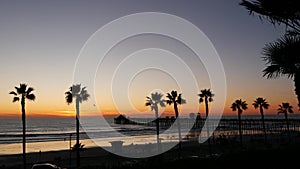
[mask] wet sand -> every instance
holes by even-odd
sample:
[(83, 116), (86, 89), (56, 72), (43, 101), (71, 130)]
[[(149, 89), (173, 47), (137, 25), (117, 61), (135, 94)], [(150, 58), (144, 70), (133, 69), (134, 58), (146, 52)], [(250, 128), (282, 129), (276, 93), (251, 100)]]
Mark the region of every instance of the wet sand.
[[(65, 150), (53, 151), (43, 151), (39, 152), (39, 150), (31, 153), (27, 153), (27, 161), (28, 165), (27, 168), (30, 169), (34, 163), (43, 163), (48, 162), (67, 168), (75, 168), (75, 162), (76, 152), (68, 150), (69, 142), (65, 140), (64, 144), (67, 148)], [(117, 164), (121, 164), (125, 162), (135, 161), (137, 159), (131, 158), (124, 158), (109, 152), (100, 147), (88, 147), (81, 152), (81, 162), (82, 166), (99, 166), (103, 165), (108, 166)], [(188, 141), (182, 142), (182, 149), (181, 153), (182, 157), (207, 157), (209, 154), (208, 146), (207, 142), (200, 144), (197, 139), (192, 138)], [(283, 145), (289, 145), (287, 137), (276, 140), (277, 138), (268, 137), (269, 141), (268, 145), (262, 143), (262, 139), (252, 142), (251, 139), (254, 136), (243, 136), (244, 145), (249, 147), (253, 147), (256, 149), (263, 149), (269, 148), (282, 150), (281, 147)], [(215, 140), (211, 142), (215, 144), (213, 144), (213, 151), (214, 155), (218, 155), (223, 154), (227, 152), (234, 152), (234, 149), (241, 149), (240, 144), (236, 140), (237, 136), (231, 138), (230, 143), (220, 143)], [(12, 155), (0, 155), (0, 168), (9, 169), (18, 168), (22, 167), (22, 154), (14, 154)], [(178, 158), (178, 146), (176, 146), (169, 151), (165, 153), (164, 158), (173, 159)], [(123, 147), (125, 151), (134, 150), (138, 145), (125, 145)], [(293, 143), (290, 145), (299, 145), (300, 141), (300, 137), (293, 137)], [(142, 146), (144, 146), (154, 150), (153, 144), (146, 144)], [(47, 148), (51, 148), (55, 149), (56, 142), (53, 142), (52, 146)], [(112, 146), (107, 146), (106, 149), (111, 150)], [(41, 141), (40, 146), (44, 145)], [(263, 138), (261, 135), (257, 137)]]

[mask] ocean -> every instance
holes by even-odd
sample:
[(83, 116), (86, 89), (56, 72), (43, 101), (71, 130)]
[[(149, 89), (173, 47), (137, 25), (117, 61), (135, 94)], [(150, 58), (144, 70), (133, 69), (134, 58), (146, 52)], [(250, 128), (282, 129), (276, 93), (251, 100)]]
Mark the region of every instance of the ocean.
[[(28, 152), (47, 151), (54, 150), (69, 149), (71, 145), (75, 144), (76, 135), (75, 130), (75, 118), (26, 118), (27, 125), (26, 132), (27, 150)], [(135, 125), (125, 125), (115, 124), (113, 118), (106, 118), (106, 126), (94, 118), (84, 118), (86, 122), (80, 130), (80, 141), (86, 145), (86, 147), (93, 146), (98, 146), (90, 138), (91, 136), (94, 140), (98, 140), (97, 144), (103, 146), (110, 146), (110, 141), (117, 141), (121, 140), (124, 141), (124, 145), (155, 143), (156, 139), (155, 135), (156, 131), (155, 126)], [(0, 118), (0, 155), (21, 153), (22, 133), (22, 122), (20, 118)], [(165, 142), (176, 141), (177, 135), (177, 128), (175, 127), (170, 129), (159, 137)], [(284, 115), (270, 115), (265, 117), (268, 119), (283, 119)], [(260, 115), (252, 115), (250, 116), (243, 116), (242, 119), (260, 119)], [(147, 118), (134, 119), (145, 122), (147, 122), (154, 120)], [(292, 119), (300, 119), (298, 114), (288, 116)], [(224, 116), (223, 119), (236, 119), (236, 116)], [(182, 121), (186, 121), (193, 123), (187, 116), (186, 118), (182, 118)], [(183, 134), (186, 134), (190, 130), (182, 130)], [(168, 129), (160, 129), (161, 133)], [(190, 125), (185, 128), (189, 129)]]
[[(75, 126), (75, 118), (26, 118), (26, 134), (27, 152), (36, 152), (41, 150), (46, 151), (66, 149), (70, 149), (70, 141), (72, 146), (75, 144), (76, 137)], [(89, 137), (100, 140), (100, 144), (104, 146), (110, 146), (111, 141), (123, 140), (127, 144), (139, 143), (142, 144), (151, 142), (155, 142), (155, 139), (150, 140), (146, 138), (141, 138), (144, 136), (155, 136), (155, 127), (151, 126), (135, 125), (125, 125), (115, 124), (113, 118), (106, 118), (106, 125), (102, 124), (98, 119), (92, 118), (82, 118), (81, 120), (88, 123), (83, 124), (84, 128), (80, 127), (80, 142), (84, 143), (86, 147), (97, 146)], [(22, 133), (22, 122), (20, 118), (0, 118), (0, 155), (21, 153)], [(131, 135), (131, 139), (127, 137)], [(123, 133), (121, 134), (115, 134), (117, 133)]]

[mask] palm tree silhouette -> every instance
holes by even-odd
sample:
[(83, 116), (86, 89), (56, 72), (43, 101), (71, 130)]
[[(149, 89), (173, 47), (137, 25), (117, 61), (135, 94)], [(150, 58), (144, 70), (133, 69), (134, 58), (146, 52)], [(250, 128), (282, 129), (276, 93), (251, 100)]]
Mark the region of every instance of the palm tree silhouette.
[(265, 76), (268, 78), (277, 78), (280, 76), (286, 76), (289, 78), (293, 78), (295, 87), (295, 91), (298, 101), (298, 105), (300, 108), (300, 61), (298, 55), (295, 53), (299, 53), (300, 40), (300, 36), (297, 37), (293, 36), (285, 36), (280, 39), (272, 43), (267, 44), (263, 49), (264, 60), (265, 62), (266, 60), (267, 66), (263, 71), (263, 76)]
[[(79, 142), (79, 121), (80, 115), (79, 104), (83, 102), (81, 101), (87, 101), (90, 95), (87, 92), (86, 87), (82, 87), (81, 89), (81, 84), (74, 84), (76, 85), (72, 85), (69, 89), (69, 91), (65, 92), (65, 97), (67, 104), (71, 104), (73, 102), (73, 98), (75, 98), (76, 114), (76, 143), (74, 147), (78, 147), (79, 147), (80, 143)], [(80, 149), (78, 148), (76, 150), (76, 161), (77, 169), (80, 165)]]
[(248, 10), (250, 15), (254, 14), (258, 15), (260, 19), (265, 19), (274, 25), (286, 24), (287, 32), (279, 39), (272, 43), (267, 44), (263, 49), (264, 60), (268, 66), (263, 70), (263, 76), (266, 76), (268, 78), (276, 78), (283, 75), (287, 76), (289, 78), (293, 78), (295, 87), (295, 91), (298, 101), (298, 107), (300, 107), (300, 63), (297, 53), (299, 53), (300, 37), (300, 33), (299, 10), (299, 2), (296, 0), (281, 0), (277, 1), (261, 0), (247, 1), (249, 0), (241, 0), (243, 1), (239, 4), (244, 7)]
[(155, 110), (155, 115), (156, 121), (155, 119), (156, 125), (156, 131), (157, 139), (158, 151), (160, 151), (160, 147), (159, 132), (159, 122), (158, 109), (158, 105), (162, 106), (160, 107), (165, 107), (165, 104), (163, 99), (162, 101), (163, 94), (157, 92), (155, 93), (151, 93), (151, 97), (146, 97), (147, 99), (145, 105), (145, 106), (149, 106), (151, 107), (151, 111)]
[(9, 93), (10, 94), (14, 95), (13, 102), (17, 102), (17, 101), (21, 100), (22, 114), (22, 122), (23, 132), (22, 136), (23, 140), (22, 144), (23, 156), (23, 165), (24, 169), (26, 169), (26, 117), (25, 104), (25, 100), (27, 99), (33, 101), (34, 101), (36, 97), (35, 96), (32, 92), (35, 90), (31, 87), (28, 87), (27, 89), (27, 84), (20, 84), (20, 86), (19, 87), (15, 87), (16, 90)]
[(250, 15), (253, 15), (255, 12), (261, 20), (262, 19), (264, 18), (272, 24), (274, 25), (276, 24), (281, 25), (279, 24), (284, 24), (300, 34), (299, 11), (298, 5), (299, 7), (299, 5), (297, 0), (281, 0), (276, 1), (262, 0), (253, 0), (255, 1), (242, 0), (241, 4), (240, 5), (245, 7), (249, 12)]
[[(207, 119), (209, 112), (208, 102), (212, 102), (213, 100), (214, 95), (211, 91), (210, 89), (203, 89), (200, 94), (197, 95), (201, 98), (199, 98), (199, 103), (203, 103), (204, 101), (205, 105), (206, 115), (207, 132), (207, 136), (209, 136), (209, 127), (210, 127), (209, 123), (209, 119)], [(210, 138), (208, 138), (209, 148), (210, 155), (212, 155), (212, 150), (211, 145)]]
[(166, 96), (168, 100), (166, 100), (167, 104), (169, 105), (173, 104), (176, 119), (178, 128), (179, 144), (179, 156), (180, 158), (181, 146), (181, 130), (179, 118), (178, 104), (181, 105), (181, 104), (185, 104), (186, 102), (186, 100), (181, 97), (181, 94), (179, 94), (178, 96), (177, 91), (172, 90), (171, 93), (167, 93), (167, 96)]
[(257, 99), (256, 97), (256, 101), (255, 99), (253, 103), (252, 105), (253, 105), (255, 109), (259, 108), (261, 116), (261, 117), (263, 128), (265, 143), (267, 141), (267, 137), (266, 130), (265, 126), (264, 113), (263, 109), (268, 109), (269, 107), (269, 105), (267, 101), (266, 100), (266, 99), (259, 97)]
[(239, 128), (240, 142), (242, 145), (242, 136), (241, 121), (241, 115), (244, 109), (245, 111), (248, 108), (247, 105), (246, 101), (241, 101), (243, 100), (239, 99), (237, 100), (233, 103), (232, 104), (231, 108), (233, 112), (234, 111), (238, 111), (238, 116)]
[(278, 110), (278, 114), (284, 114), (287, 127), (289, 137), (289, 141), (291, 141), (291, 135), (289, 126), (288, 113), (293, 113), (293, 109), (292, 111), (293, 108), (290, 104), (286, 102), (287, 103), (282, 103), (277, 110)]

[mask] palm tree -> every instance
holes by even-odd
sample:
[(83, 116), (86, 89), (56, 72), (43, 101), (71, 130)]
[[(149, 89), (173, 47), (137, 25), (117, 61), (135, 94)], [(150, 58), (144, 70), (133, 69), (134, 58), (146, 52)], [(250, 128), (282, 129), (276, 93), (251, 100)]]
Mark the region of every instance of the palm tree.
[(274, 25), (276, 24), (281, 25), (279, 24), (284, 24), (288, 27), (298, 32), (299, 35), (300, 31), (299, 12), (299, 4), (298, 0), (279, 0), (275, 1), (265, 0), (257, 0), (253, 1), (243, 0), (240, 4), (240, 5), (245, 7), (249, 12), (250, 16), (256, 13), (260, 19), (265, 19)]
[(165, 107), (165, 104), (163, 99), (162, 101), (163, 94), (157, 92), (155, 93), (151, 93), (151, 97), (146, 97), (147, 99), (145, 105), (145, 106), (149, 106), (151, 107), (151, 111), (155, 110), (155, 115), (156, 121), (155, 119), (156, 125), (156, 131), (157, 139), (158, 151), (160, 151), (160, 147), (159, 132), (159, 122), (158, 109), (158, 105), (162, 106), (160, 107)]
[(263, 109), (268, 109), (269, 107), (269, 105), (267, 101), (266, 100), (266, 99), (259, 97), (257, 99), (256, 97), (256, 101), (255, 99), (253, 103), (252, 105), (253, 105), (255, 109), (259, 108), (261, 116), (263, 128), (264, 135), (265, 141), (266, 143), (267, 139), (265, 124), (264, 115)]
[[(204, 102), (205, 104), (206, 116), (207, 132), (207, 136), (209, 136), (209, 122), (207, 118), (209, 113), (209, 111), (208, 102), (212, 102), (213, 100), (214, 95), (211, 91), (210, 89), (203, 89), (200, 94), (197, 95), (201, 98), (199, 98), (199, 103), (200, 103)], [(208, 138), (209, 148), (210, 155), (212, 155), (212, 150), (211, 145), (210, 138)]]
[(263, 71), (263, 76), (265, 76), (268, 78), (276, 78), (280, 76), (286, 76), (289, 78), (293, 78), (295, 87), (295, 92), (297, 96), (298, 100), (298, 105), (300, 108), (300, 57), (296, 54), (299, 53), (300, 41), (300, 36), (296, 37), (297, 36), (284, 36), (284, 37), (272, 43), (267, 44), (263, 49), (264, 61), (266, 61), (267, 65), (267, 66)]
[(32, 92), (35, 90), (31, 87), (28, 87), (27, 89), (27, 84), (20, 84), (20, 86), (19, 87), (15, 87), (16, 90), (9, 93), (10, 94), (14, 95), (13, 102), (16, 102), (21, 100), (22, 114), (22, 120), (23, 134), (22, 136), (23, 140), (22, 144), (23, 154), (23, 165), (24, 169), (26, 169), (26, 117), (25, 104), (25, 100), (27, 99), (33, 101), (34, 101), (36, 97), (35, 96)]
[(181, 131), (179, 117), (178, 104), (181, 105), (181, 104), (185, 104), (186, 102), (186, 100), (181, 97), (181, 94), (179, 94), (178, 96), (177, 91), (172, 90), (171, 93), (167, 93), (167, 96), (166, 96), (168, 100), (166, 100), (167, 104), (169, 105), (173, 104), (176, 119), (178, 128), (179, 144), (179, 155), (180, 157), (181, 145)]
[(282, 103), (277, 110), (278, 110), (278, 114), (284, 114), (285, 116), (286, 123), (289, 137), (289, 141), (291, 140), (291, 136), (290, 131), (288, 117), (288, 113), (293, 113), (293, 109), (292, 111), (293, 108), (290, 104), (286, 102), (287, 103)]
[(293, 78), (295, 86), (295, 92), (297, 96), (298, 102), (298, 106), (300, 107), (300, 60), (298, 55), (299, 51), (300, 41), (300, 29), (299, 4), (298, 0), (280, 0), (276, 1), (264, 0), (253, 0), (255, 1), (242, 0), (240, 5), (246, 8), (249, 12), (249, 14), (257, 14), (260, 19), (265, 19), (274, 25), (279, 24), (285, 24), (287, 29), (287, 33), (277, 40), (275, 42), (267, 44), (263, 49), (264, 61), (266, 61), (267, 67), (263, 71), (263, 76), (266, 76), (268, 78), (276, 78), (283, 75), (287, 76), (289, 78)]
[[(74, 147), (79, 147), (80, 143), (79, 142), (79, 119), (80, 117), (79, 104), (83, 102), (81, 101), (87, 101), (90, 95), (87, 92), (86, 87), (82, 87), (81, 89), (81, 84), (74, 84), (76, 85), (72, 85), (69, 89), (69, 91), (65, 92), (65, 97), (67, 104), (71, 104), (73, 102), (73, 98), (75, 98), (76, 114), (76, 143)], [(77, 169), (80, 165), (80, 153), (79, 155), (80, 150), (81, 149), (77, 148), (76, 155), (76, 161)]]
[(238, 111), (238, 116), (239, 128), (240, 142), (242, 145), (242, 136), (241, 121), (241, 115), (244, 109), (245, 111), (248, 108), (247, 105), (246, 101), (241, 101), (243, 100), (239, 99), (237, 100), (233, 103), (232, 104), (231, 108), (233, 112), (234, 111)]

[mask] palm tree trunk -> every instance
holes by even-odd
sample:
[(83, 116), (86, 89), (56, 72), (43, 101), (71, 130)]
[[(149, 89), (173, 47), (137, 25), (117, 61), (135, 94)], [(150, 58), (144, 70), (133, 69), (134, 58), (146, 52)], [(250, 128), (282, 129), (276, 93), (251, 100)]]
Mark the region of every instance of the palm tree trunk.
[(265, 125), (264, 114), (262, 106), (260, 106), (260, 110), (262, 121), (264, 135), (265, 144), (267, 141), (267, 137)]
[(80, 149), (79, 144), (80, 146), (79, 139), (79, 120), (80, 116), (79, 111), (79, 101), (80, 100), (76, 99), (76, 144), (74, 145), (78, 146), (76, 148), (76, 165), (78, 169), (80, 165)]
[(174, 107), (176, 118), (178, 128), (179, 142), (179, 159), (181, 156), (181, 139), (182, 141), (181, 135), (181, 131), (180, 122), (178, 108), (176, 102), (174, 102)]
[(157, 140), (158, 152), (160, 152), (160, 147), (159, 132), (159, 121), (158, 112), (158, 108), (156, 105), (155, 111), (156, 121), (155, 119), (156, 123), (156, 130)]
[(295, 91), (298, 101), (298, 106), (300, 109), (300, 72), (296, 72), (294, 76), (294, 79)]
[(287, 112), (283, 114), (285, 114), (285, 118), (288, 132), (289, 142), (291, 141), (291, 135), (289, 125), (288, 117), (287, 113)]
[(206, 114), (206, 122), (207, 126), (206, 124), (207, 129), (207, 133), (209, 148), (209, 153), (211, 157), (212, 155), (212, 149), (209, 131), (210, 123), (208, 117), (209, 110), (208, 107), (208, 102), (207, 98), (205, 98), (205, 102)]
[(23, 158), (23, 168), (26, 169), (26, 120), (25, 105), (25, 96), (22, 96), (21, 100), (22, 114), (22, 123), (23, 131), (22, 140), (23, 138), (22, 142)]
[(242, 128), (241, 121), (241, 112), (242, 111), (238, 110), (238, 117), (239, 129), (240, 143), (242, 146), (242, 129), (241, 126)]

